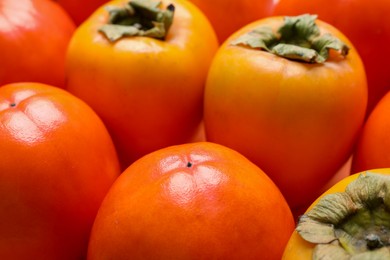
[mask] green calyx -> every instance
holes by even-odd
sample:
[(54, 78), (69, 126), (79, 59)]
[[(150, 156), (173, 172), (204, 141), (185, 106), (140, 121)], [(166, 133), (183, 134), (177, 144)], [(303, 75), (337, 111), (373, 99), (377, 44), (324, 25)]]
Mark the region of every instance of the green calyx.
[(315, 22), (318, 16), (305, 14), (304, 15), (284, 18), (284, 23), (275, 34), (272, 29), (268, 27), (259, 27), (240, 37), (231, 43), (234, 45), (238, 45), (266, 51), (285, 58), (310, 63), (323, 63), (328, 59), (330, 50), (332, 49), (338, 52), (345, 57), (348, 53), (349, 47), (337, 38), (329, 34), (321, 35), (319, 27), (318, 27)]
[(144, 36), (159, 39), (165, 39), (169, 29), (173, 21), (175, 7), (171, 4), (167, 6), (166, 10), (161, 10), (161, 2), (157, 2), (149, 0), (132, 0), (122, 7), (108, 7), (107, 10), (109, 13), (109, 19), (108, 23), (99, 28), (99, 31), (105, 35), (109, 41), (114, 42), (124, 37), (135, 36)]
[(326, 195), (308, 212), (300, 218), (296, 230), (304, 240), (316, 244), (313, 253), (313, 259), (390, 259), (390, 176), (366, 172), (366, 173), (361, 175), (347, 186), (345, 192)]

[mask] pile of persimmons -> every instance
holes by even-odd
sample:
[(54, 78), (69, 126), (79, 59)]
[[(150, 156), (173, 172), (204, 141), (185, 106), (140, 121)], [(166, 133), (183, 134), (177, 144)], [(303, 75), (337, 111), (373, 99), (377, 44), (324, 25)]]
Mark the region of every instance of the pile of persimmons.
[(390, 111), (390, 5), (389, 0), (378, 0), (374, 3), (364, 0), (341, 1), (337, 0), (82, 0), (0, 0), (0, 259), (108, 259), (352, 259), (388, 259), (390, 255)]

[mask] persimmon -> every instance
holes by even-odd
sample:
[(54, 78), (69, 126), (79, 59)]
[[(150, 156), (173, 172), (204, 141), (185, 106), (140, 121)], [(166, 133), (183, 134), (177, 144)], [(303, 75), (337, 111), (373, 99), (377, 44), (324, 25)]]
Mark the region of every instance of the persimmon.
[(290, 210), (280, 191), (264, 172), (239, 153), (221, 145), (205, 142), (197, 142), (168, 147), (153, 152), (141, 158), (128, 167), (114, 183), (101, 205), (93, 226), (88, 251), (87, 260), (108, 259), (280, 259), (286, 243), (294, 227), (294, 221)]
[(219, 49), (210, 67), (205, 89), (204, 106), (204, 120), (206, 139), (232, 148), (243, 154), (264, 170), (279, 187), (292, 208), (304, 206), (318, 196), (321, 189), (333, 176), (349, 157), (364, 121), (367, 102), (367, 85), (364, 67), (359, 55), (349, 40), (336, 28), (320, 20), (314, 15), (305, 14), (297, 17), (284, 17), (278, 16), (261, 19), (244, 27), (231, 36)]
[(380, 168), (356, 173), (342, 179), (316, 199), (300, 219), (295, 230), (291, 236), (281, 259), (286, 260), (333, 259), (389, 259), (390, 255), (389, 251), (390, 243), (390, 226), (388, 220), (390, 216), (389, 206), (390, 168)]
[(220, 43), (223, 43), (229, 36), (242, 27), (249, 23), (268, 16), (271, 15), (273, 6), (273, 0), (197, 0), (189, 0), (195, 4), (203, 11), (210, 21), (214, 28), (218, 37)]
[[(184, 143), (191, 139), (202, 119), (203, 92), (208, 69), (218, 45), (214, 30), (202, 12), (194, 4), (184, 0), (145, 1), (141, 0), (125, 1), (111, 1), (100, 8), (76, 30), (69, 47), (67, 61), (67, 90), (87, 102), (104, 121), (117, 147), (123, 169), (140, 157), (157, 149), (176, 144)], [(143, 25), (133, 22), (143, 20)]]
[(353, 158), (352, 167), (352, 172), (361, 172), (361, 171), (379, 168), (385, 168), (390, 167), (390, 120), (389, 116), (390, 110), (390, 92), (388, 92), (377, 104), (369, 115), (362, 130), (356, 145)]
[[(345, 163), (338, 169), (336, 173), (333, 174), (331, 179), (323, 186), (319, 189), (319, 193), (322, 194), (334, 185), (340, 181), (353, 173), (354, 173), (351, 168), (352, 162), (352, 154)], [(295, 219), (298, 220), (299, 218), (307, 209), (313, 202), (312, 200), (304, 205), (302, 205), (299, 207), (292, 208), (292, 211)]]
[(52, 0), (54, 1), (61, 5), (67, 12), (73, 20), (78, 27), (82, 22), (83, 22), (97, 9), (102, 5), (110, 1), (108, 0), (81, 0), (83, 1), (77, 0)]
[(44, 84), (27, 82), (9, 84), (0, 87), (0, 238), (0, 259), (48, 259), (84, 259), (86, 253), (90, 230), (100, 204), (109, 188), (120, 173), (119, 163), (113, 143), (103, 123), (93, 110), (82, 101), (62, 89)]
[(299, 15), (305, 13), (310, 13), (317, 14), (320, 19), (332, 25), (342, 31), (354, 45), (359, 53), (364, 64), (368, 83), (368, 101), (366, 118), (377, 103), (390, 89), (390, 75), (387, 70), (390, 66), (390, 49), (387, 47), (390, 40), (390, 1), (386, 0), (376, 0), (374, 3), (366, 0), (351, 0), (347, 1), (333, 0), (277, 0), (271, 15)]
[(1, 55), (0, 78), (0, 85), (16, 82), (27, 81), (39, 82), (52, 85), (63, 88), (65, 84), (65, 59), (68, 45), (76, 26), (69, 16), (62, 7), (52, 1), (44, 0), (2, 0), (0, 3), (0, 43)]

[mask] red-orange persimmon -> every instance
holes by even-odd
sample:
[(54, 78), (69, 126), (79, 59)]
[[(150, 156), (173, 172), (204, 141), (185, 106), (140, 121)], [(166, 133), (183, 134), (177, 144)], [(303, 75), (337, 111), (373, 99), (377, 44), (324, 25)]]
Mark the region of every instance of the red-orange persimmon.
[(388, 92), (376, 105), (370, 114), (363, 128), (355, 149), (352, 164), (352, 170), (355, 174), (357, 172), (379, 168), (390, 168), (390, 92)]
[(68, 44), (75, 29), (75, 25), (67, 13), (57, 4), (51, 1), (45, 0), (2, 0), (0, 3), (0, 45), (1, 55), (0, 78), (0, 85), (16, 82), (27, 81), (32, 81), (44, 83), (60, 87), (64, 87), (65, 81), (65, 60)]
[(0, 87), (0, 243), (0, 259), (22, 260), (27, 259), (54, 260), (84, 259), (91, 227), (100, 204), (107, 191), (120, 173), (119, 162), (111, 139), (103, 123), (93, 110), (83, 102), (60, 88), (37, 83), (14, 83)]
[(273, 260), (280, 259), (286, 243), (294, 228), (294, 221), (290, 210), (280, 191), (263, 171), (239, 153), (221, 145), (205, 142), (199, 142), (174, 146), (155, 151), (141, 158), (127, 168), (115, 182), (102, 203), (93, 226), (88, 251), (88, 260), (100, 260), (113, 259), (117, 260), (138, 259), (256, 259)]
[(62, 6), (68, 13), (71, 17), (77, 26), (78, 26), (83, 22), (99, 7), (105, 3), (109, 1), (110, 0), (53, 0)]
[(273, 7), (273, 0), (189, 0), (195, 4), (203, 11), (210, 21), (214, 28), (221, 44), (232, 34), (243, 26), (251, 22), (270, 15)]

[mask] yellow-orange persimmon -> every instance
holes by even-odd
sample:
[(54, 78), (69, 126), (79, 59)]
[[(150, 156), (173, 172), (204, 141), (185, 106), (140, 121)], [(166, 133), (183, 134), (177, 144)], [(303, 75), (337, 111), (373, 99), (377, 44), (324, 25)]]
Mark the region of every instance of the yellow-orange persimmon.
[[(218, 47), (216, 36), (210, 24), (201, 11), (189, 1), (181, 0), (145, 1), (141, 0), (127, 1), (120, 0), (110, 2), (101, 7), (77, 29), (70, 44), (67, 61), (67, 90), (84, 100), (96, 111), (106, 124), (114, 140), (124, 169), (133, 161), (150, 152), (171, 145), (187, 142), (193, 135), (202, 119), (202, 108), (204, 84), (211, 60)], [(143, 25), (139, 23), (132, 24), (132, 20), (145, 21)], [(128, 23), (128, 27), (121, 25)]]
[(389, 259), (389, 233), (390, 227), (388, 221), (390, 214), (388, 204), (390, 180), (390, 168), (379, 168), (371, 170), (359, 172), (342, 179), (316, 199), (301, 217), (295, 230), (291, 236), (281, 259), (285, 260), (334, 259), (351, 259), (352, 255), (360, 259)]
[(112, 186), (100, 208), (92, 229), (87, 260), (108, 259), (280, 259), (287, 241), (294, 227), (294, 221), (290, 210), (280, 191), (263, 171), (240, 154), (228, 148), (214, 143), (200, 142), (168, 147), (146, 155), (127, 168)]
[(268, 174), (281, 190), (291, 207), (298, 207), (311, 202), (318, 194), (321, 188), (344, 163), (350, 155), (360, 129), (363, 124), (367, 101), (367, 86), (365, 72), (362, 62), (356, 50), (347, 38), (334, 27), (317, 19), (315, 15), (302, 15), (295, 17), (271, 17), (259, 20), (246, 26), (230, 37), (221, 47), (217, 53), (210, 68), (205, 90), (204, 109), (204, 123), (207, 140), (225, 145), (238, 151), (254, 162)]
[(90, 230), (100, 204), (109, 188), (120, 173), (119, 163), (113, 143), (103, 123), (93, 110), (82, 101), (63, 90), (55, 87), (37, 83), (14, 83), (0, 87), (0, 234), (0, 259), (30, 259), (53, 260), (85, 259)]
[(388, 69), (390, 66), (390, 51), (387, 44), (390, 40), (390, 1), (386, 0), (377, 0), (373, 3), (366, 0), (351, 0), (347, 1), (333, 0), (278, 0), (271, 15), (298, 15), (304, 13), (314, 13), (318, 15), (320, 19), (332, 25), (342, 31), (354, 45), (361, 57), (364, 64), (367, 76), (368, 88), (368, 99), (367, 112), (370, 113), (377, 103), (390, 89), (390, 76)]

